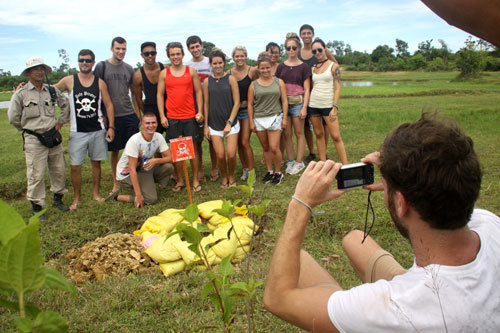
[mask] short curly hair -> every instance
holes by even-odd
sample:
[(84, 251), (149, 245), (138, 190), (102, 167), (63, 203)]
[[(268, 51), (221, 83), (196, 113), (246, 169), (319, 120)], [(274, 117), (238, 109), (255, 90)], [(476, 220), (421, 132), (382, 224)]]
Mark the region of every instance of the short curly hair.
[(473, 148), (473, 141), (451, 120), (439, 121), (436, 114), (424, 113), (418, 121), (411, 123), (404, 123), (393, 130), (386, 138), (382, 144), (380, 158), (380, 171), (387, 183), (389, 194), (397, 191), (401, 192), (407, 201), (432, 228), (452, 230), (460, 228), (467, 224), (472, 213), (475, 201), (479, 198), (482, 175), (480, 164), (477, 156)]

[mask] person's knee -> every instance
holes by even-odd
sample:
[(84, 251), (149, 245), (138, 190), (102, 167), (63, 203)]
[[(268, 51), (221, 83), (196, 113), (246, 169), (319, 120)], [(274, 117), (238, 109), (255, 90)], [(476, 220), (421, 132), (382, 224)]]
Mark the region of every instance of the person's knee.
[(324, 131), (320, 129), (315, 129), (314, 131), (317, 139), (323, 139), (324, 135)]
[(335, 142), (333, 143), (338, 143), (342, 141), (342, 139), (340, 135), (341, 134), (335, 134), (330, 136), (333, 138), (331, 139)]
[(364, 237), (364, 233), (360, 230), (356, 229), (352, 229), (347, 235), (346, 234), (342, 240), (342, 245), (343, 249), (347, 251), (349, 249), (353, 247), (353, 245), (361, 245), (361, 241), (362, 242)]
[(151, 205), (156, 203), (157, 201), (158, 200), (156, 190), (154, 193), (144, 194), (143, 195), (144, 199), (144, 203), (147, 205)]

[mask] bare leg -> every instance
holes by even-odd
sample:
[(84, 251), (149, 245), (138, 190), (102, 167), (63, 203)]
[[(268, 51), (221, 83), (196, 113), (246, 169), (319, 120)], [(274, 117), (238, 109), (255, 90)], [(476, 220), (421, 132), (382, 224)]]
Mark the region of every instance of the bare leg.
[(93, 200), (102, 201), (104, 200), (100, 195), (99, 193), (101, 177), (101, 161), (91, 161), (92, 176), (93, 182)]
[(74, 191), (74, 200), (70, 207), (71, 211), (77, 208), (77, 206), (81, 201), (81, 179), (82, 181), (81, 172), (81, 165), (72, 165), (70, 166), (71, 170), (71, 179)]
[(295, 135), (297, 139), (297, 150), (296, 161), (300, 163), (304, 160), (303, 159), (305, 151), (305, 147), (306, 143), (304, 132), (304, 124), (305, 120), (302, 120), (298, 117), (292, 117), (293, 124)]
[(184, 185), (184, 181), (182, 175), (182, 171), (183, 167), (182, 166), (182, 162), (175, 162), (174, 165), (175, 172), (177, 179), (176, 186), (182, 186)]
[(254, 157), (253, 150), (251, 146), (250, 141), (251, 133), (249, 125), (249, 119), (244, 119), (240, 121), (240, 132), (238, 135), (238, 151), (243, 168), (247, 168), (251, 171), (254, 167)]
[(222, 183), (221, 187), (223, 188), (227, 188), (228, 181), (227, 166), (225, 156), (224, 138), (222, 137), (216, 136), (212, 136), (211, 140), (216, 154), (217, 162), (218, 167), (222, 178)]
[(113, 181), (113, 191), (118, 190), (120, 187), (118, 182), (116, 178), (116, 170), (119, 159), (118, 160), (119, 151), (111, 151), (110, 158), (110, 162), (112, 171)]
[(274, 163), (275, 167), (274, 171), (277, 172), (281, 172), (281, 168), (282, 154), (280, 148), (281, 131), (277, 130), (278, 131), (266, 131), (268, 137), (269, 145), (270, 150), (272, 155), (272, 159)]
[(321, 161), (326, 161), (326, 150), (324, 138), (325, 134), (323, 127), (322, 118), (317, 116), (312, 116), (311, 115), (310, 120), (312, 122), (314, 131), (316, 136), (316, 142), (318, 150), (319, 157)]
[[(346, 153), (343, 141), (342, 140), (340, 133), (339, 124), (338, 118), (333, 121), (329, 120), (329, 118), (328, 117), (324, 117), (327, 127), (328, 125), (328, 130), (331, 136), (337, 151), (339, 157), (342, 164), (348, 164), (347, 156)], [(327, 135), (324, 136), (327, 137)]]
[[(292, 133), (292, 121), (288, 121), (286, 129), (284, 131), (284, 135), (281, 136), (281, 139), (284, 139), (284, 143), (288, 160), (294, 160), (295, 155), (294, 151)], [(296, 117), (292, 117), (292, 119), (298, 118)], [(280, 144), (281, 146), (281, 141)]]
[(300, 288), (305, 288), (313, 286), (324, 285), (328, 285), (336, 287), (334, 288), (343, 289), (338, 283), (319, 263), (315, 261), (309, 253), (301, 249), (300, 256), (300, 268), (298, 286)]
[(227, 154), (228, 172), (229, 170), (228, 178), (229, 184), (236, 184), (234, 176), (236, 163), (236, 150), (238, 139), (238, 134), (234, 134), (232, 135), (231, 135), (226, 138)]
[(269, 142), (268, 138), (267, 131), (257, 131), (257, 136), (263, 148), (263, 152), (265, 164), (267, 169), (267, 171), (269, 171), (273, 170), (272, 166), (273, 158), (272, 152), (270, 151)]
[[(328, 135), (325, 134), (324, 136), (324, 140), (325, 152), (327, 152), (328, 142)], [(328, 127), (325, 121), (324, 123), (323, 121), (324, 133), (329, 133)]]
[(211, 162), (211, 175), (213, 175), (217, 174), (217, 162), (216, 153), (214, 149), (213, 144), (210, 140), (209, 143), (209, 147)]
[(203, 140), (196, 142), (194, 142), (195, 154), (196, 157), (194, 158), (198, 159), (199, 166), (198, 171), (198, 178), (201, 179), (202, 179), (204, 175), (203, 162), (203, 150), (202, 146)]
[(309, 127), (309, 126), (306, 121), (304, 127), (304, 133), (306, 140), (306, 141), (308, 148), (310, 154), (315, 154), (313, 138), (313, 134)]
[(191, 164), (193, 178), (193, 182), (192, 184), (194, 189), (200, 185), (198, 175), (198, 171), (200, 167), (200, 159), (195, 156), (196, 157), (190, 160)]

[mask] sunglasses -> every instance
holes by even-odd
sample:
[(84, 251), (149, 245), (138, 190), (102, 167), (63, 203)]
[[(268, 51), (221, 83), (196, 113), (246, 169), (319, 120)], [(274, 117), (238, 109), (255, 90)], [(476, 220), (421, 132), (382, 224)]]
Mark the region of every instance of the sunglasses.
[(146, 57), (152, 56), (156, 56), (157, 55), (157, 51), (146, 51), (148, 52), (143, 52), (143, 55)]
[(293, 49), (295, 51), (299, 48), (296, 46), (287, 46), (286, 49), (287, 51), (291, 51)]
[(78, 62), (81, 63), (85, 63), (89, 64), (93, 62), (93, 60), (91, 59), (85, 59), (82, 58), (78, 59)]
[(323, 52), (323, 48), (319, 48), (317, 49), (313, 49), (312, 52), (314, 54), (318, 53), (316, 52), (322, 53)]

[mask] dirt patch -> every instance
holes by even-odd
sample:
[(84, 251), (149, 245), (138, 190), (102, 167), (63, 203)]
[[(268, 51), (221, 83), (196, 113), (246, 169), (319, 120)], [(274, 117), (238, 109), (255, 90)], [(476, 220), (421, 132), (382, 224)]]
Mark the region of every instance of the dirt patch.
[(140, 243), (140, 240), (131, 234), (127, 234), (115, 233), (88, 243), (79, 249), (70, 249), (66, 255), (69, 262), (67, 277), (75, 283), (79, 285), (84, 284), (87, 280), (94, 281), (103, 281), (108, 275), (127, 274), (131, 273), (138, 274), (148, 273), (157, 270), (157, 268), (146, 253)]

